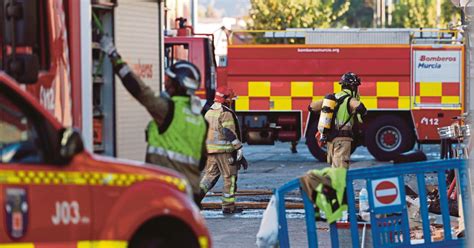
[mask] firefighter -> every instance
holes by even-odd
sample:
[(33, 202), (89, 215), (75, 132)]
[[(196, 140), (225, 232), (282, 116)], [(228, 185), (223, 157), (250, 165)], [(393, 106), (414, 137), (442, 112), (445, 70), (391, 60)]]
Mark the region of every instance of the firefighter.
[[(366, 115), (367, 111), (364, 105), (360, 100), (358, 88), (361, 84), (360, 78), (355, 73), (349, 72), (342, 75), (339, 84), (341, 85), (342, 91), (335, 94), (337, 105), (334, 115), (335, 120), (327, 137), (327, 162), (333, 167), (338, 168), (342, 167), (348, 169), (351, 151), (354, 124), (356, 120), (360, 123), (362, 123), (362, 117)], [(323, 107), (323, 100), (319, 100), (311, 103), (308, 107), (310, 111), (320, 112)]]
[(194, 200), (198, 203), (200, 192), (199, 182), (200, 174), (206, 163), (206, 149), (205, 142), (207, 134), (207, 125), (201, 113), (200, 101), (194, 97), (194, 93), (199, 87), (201, 78), (198, 68), (190, 62), (180, 61), (166, 69), (165, 87), (166, 91), (159, 95), (157, 94), (139, 78), (121, 58), (110, 37), (104, 36), (101, 40), (102, 48), (112, 61), (114, 71), (120, 78), (124, 86), (134, 98), (144, 106), (153, 119), (148, 125), (146, 135), (148, 144), (145, 162), (159, 165), (172, 169), (184, 175), (190, 183), (194, 196)]
[(240, 128), (235, 112), (230, 108), (231, 104), (235, 97), (233, 90), (226, 87), (219, 87), (216, 92), (214, 103), (206, 113), (205, 118), (209, 124), (209, 129), (206, 142), (207, 146), (208, 156), (205, 172), (200, 184), (202, 192), (202, 198), (216, 184), (221, 174), (224, 180), (222, 203), (222, 210), (224, 214), (240, 213), (243, 210), (235, 207), (235, 194), (237, 187), (237, 183), (238, 171), (242, 165), (246, 169), (247, 165), (243, 153)]

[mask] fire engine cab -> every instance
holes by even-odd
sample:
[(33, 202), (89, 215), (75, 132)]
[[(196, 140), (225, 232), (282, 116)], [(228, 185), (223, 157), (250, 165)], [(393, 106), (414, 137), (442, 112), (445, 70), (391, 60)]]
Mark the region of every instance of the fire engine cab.
[[(87, 113), (87, 109), (70, 111), (78, 106), (81, 90), (81, 77), (82, 67), (91, 67), (91, 63), (82, 65), (81, 50), (87, 42), (81, 40), (81, 27), (90, 26), (91, 15), (83, 15), (83, 10), (91, 9), (88, 1), (60, 0), (37, 1), (33, 0), (0, 0), (1, 53), (0, 84), (0, 247), (211, 247), (210, 238), (203, 218), (193, 201), (187, 181), (180, 175), (170, 170), (137, 162), (125, 161), (95, 155), (84, 149), (83, 140), (75, 129), (63, 127), (81, 121), (81, 111)], [(74, 111), (79, 115), (70, 115)], [(90, 56), (90, 51), (83, 51)]]

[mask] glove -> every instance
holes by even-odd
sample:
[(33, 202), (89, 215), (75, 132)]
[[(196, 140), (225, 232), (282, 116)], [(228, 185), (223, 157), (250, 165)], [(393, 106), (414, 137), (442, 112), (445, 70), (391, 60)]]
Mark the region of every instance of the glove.
[(327, 138), (326, 136), (322, 134), (318, 131), (315, 136), (317, 142), (319, 147), (323, 147), (325, 146), (327, 142)]
[(101, 48), (108, 56), (112, 56), (117, 50), (113, 42), (113, 38), (108, 35), (103, 35), (100, 41)]
[(238, 161), (242, 160), (243, 156), (243, 148), (241, 148), (236, 151), (237, 152), (236, 155), (236, 161)]

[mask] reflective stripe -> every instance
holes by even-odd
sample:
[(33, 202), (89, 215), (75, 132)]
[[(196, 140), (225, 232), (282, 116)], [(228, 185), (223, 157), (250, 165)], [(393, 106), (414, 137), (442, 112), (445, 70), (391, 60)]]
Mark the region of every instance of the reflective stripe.
[(241, 145), (241, 144), (240, 140), (236, 139), (232, 141), (231, 144), (235, 146)]
[(9, 184), (22, 185), (51, 185), (55, 186), (68, 185), (75, 185), (82, 186), (86, 185), (93, 186), (103, 186), (126, 187), (145, 180), (157, 180), (174, 186), (181, 191), (185, 192), (187, 183), (186, 179), (174, 177), (168, 175), (146, 174), (133, 174), (100, 172), (66, 171), (52, 171), (0, 170), (0, 184), (11, 185)]
[(15, 244), (11, 243), (13, 244), (0, 244), (0, 248), (34, 248), (34, 244), (32, 243), (13, 243)]
[(198, 240), (200, 247), (201, 248), (208, 248), (209, 246), (209, 241), (207, 236), (200, 236), (198, 239)]
[(123, 78), (124, 77), (131, 72), (131, 70), (128, 65), (124, 65), (119, 71), (120, 78), (121, 77)]
[(166, 157), (170, 159), (171, 160), (187, 164), (195, 165), (199, 164), (199, 161), (192, 157), (172, 151), (164, 149), (159, 147), (149, 146), (148, 149), (148, 153)]
[(235, 125), (233, 120), (228, 121), (222, 122), (222, 126), (225, 127), (233, 127)]
[(231, 176), (230, 181), (231, 179), (231, 184), (230, 186), (229, 193), (224, 193), (222, 199), (223, 202), (226, 203), (234, 203), (235, 201), (235, 192), (236, 176)]
[(229, 145), (233, 143), (228, 141), (222, 140), (215, 140), (211, 141), (208, 140), (207, 139), (206, 144), (215, 145)]
[(209, 117), (218, 117), (220, 116), (220, 112), (216, 111), (208, 111), (205, 115)]
[[(96, 241), (78, 241), (76, 245), (77, 248), (125, 248), (129, 245), (127, 241), (105, 240), (100, 240)], [(48, 246), (62, 246), (58, 243), (54, 242), (42, 242), (37, 244), (33, 243), (14, 243), (0, 244), (0, 248), (34, 248), (38, 246), (43, 247)], [(70, 244), (66, 244), (68, 247), (73, 246), (75, 242), (66, 242)], [(205, 244), (200, 247), (207, 247), (209, 246), (203, 246), (207, 243), (203, 239), (202, 243)], [(64, 245), (63, 241), (60, 243)]]
[(228, 198), (224, 197), (222, 197), (222, 201), (225, 203), (234, 203), (235, 201), (235, 197)]
[(126, 248), (128, 245), (126, 241), (119, 241), (107, 240), (103, 240), (101, 241), (79, 241), (77, 247), (78, 248)]
[(231, 176), (231, 181), (230, 194), (234, 195), (235, 193), (236, 180), (236, 176)]
[(207, 149), (210, 150), (229, 151), (233, 151), (234, 149), (232, 145), (207, 145)]

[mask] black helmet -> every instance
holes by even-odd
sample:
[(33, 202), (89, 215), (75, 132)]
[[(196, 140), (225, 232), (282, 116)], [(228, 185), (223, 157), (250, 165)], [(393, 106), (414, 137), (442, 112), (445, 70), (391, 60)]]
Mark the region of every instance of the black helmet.
[(178, 83), (181, 87), (185, 88), (190, 95), (194, 93), (200, 86), (201, 78), (199, 70), (195, 65), (189, 62), (185, 61), (179, 61), (174, 64), (166, 69), (165, 73), (174, 81)]
[(351, 72), (346, 72), (348, 73), (343, 74), (339, 82), (339, 84), (343, 87), (349, 88), (350, 89), (354, 89), (361, 85), (361, 80), (355, 73)]

